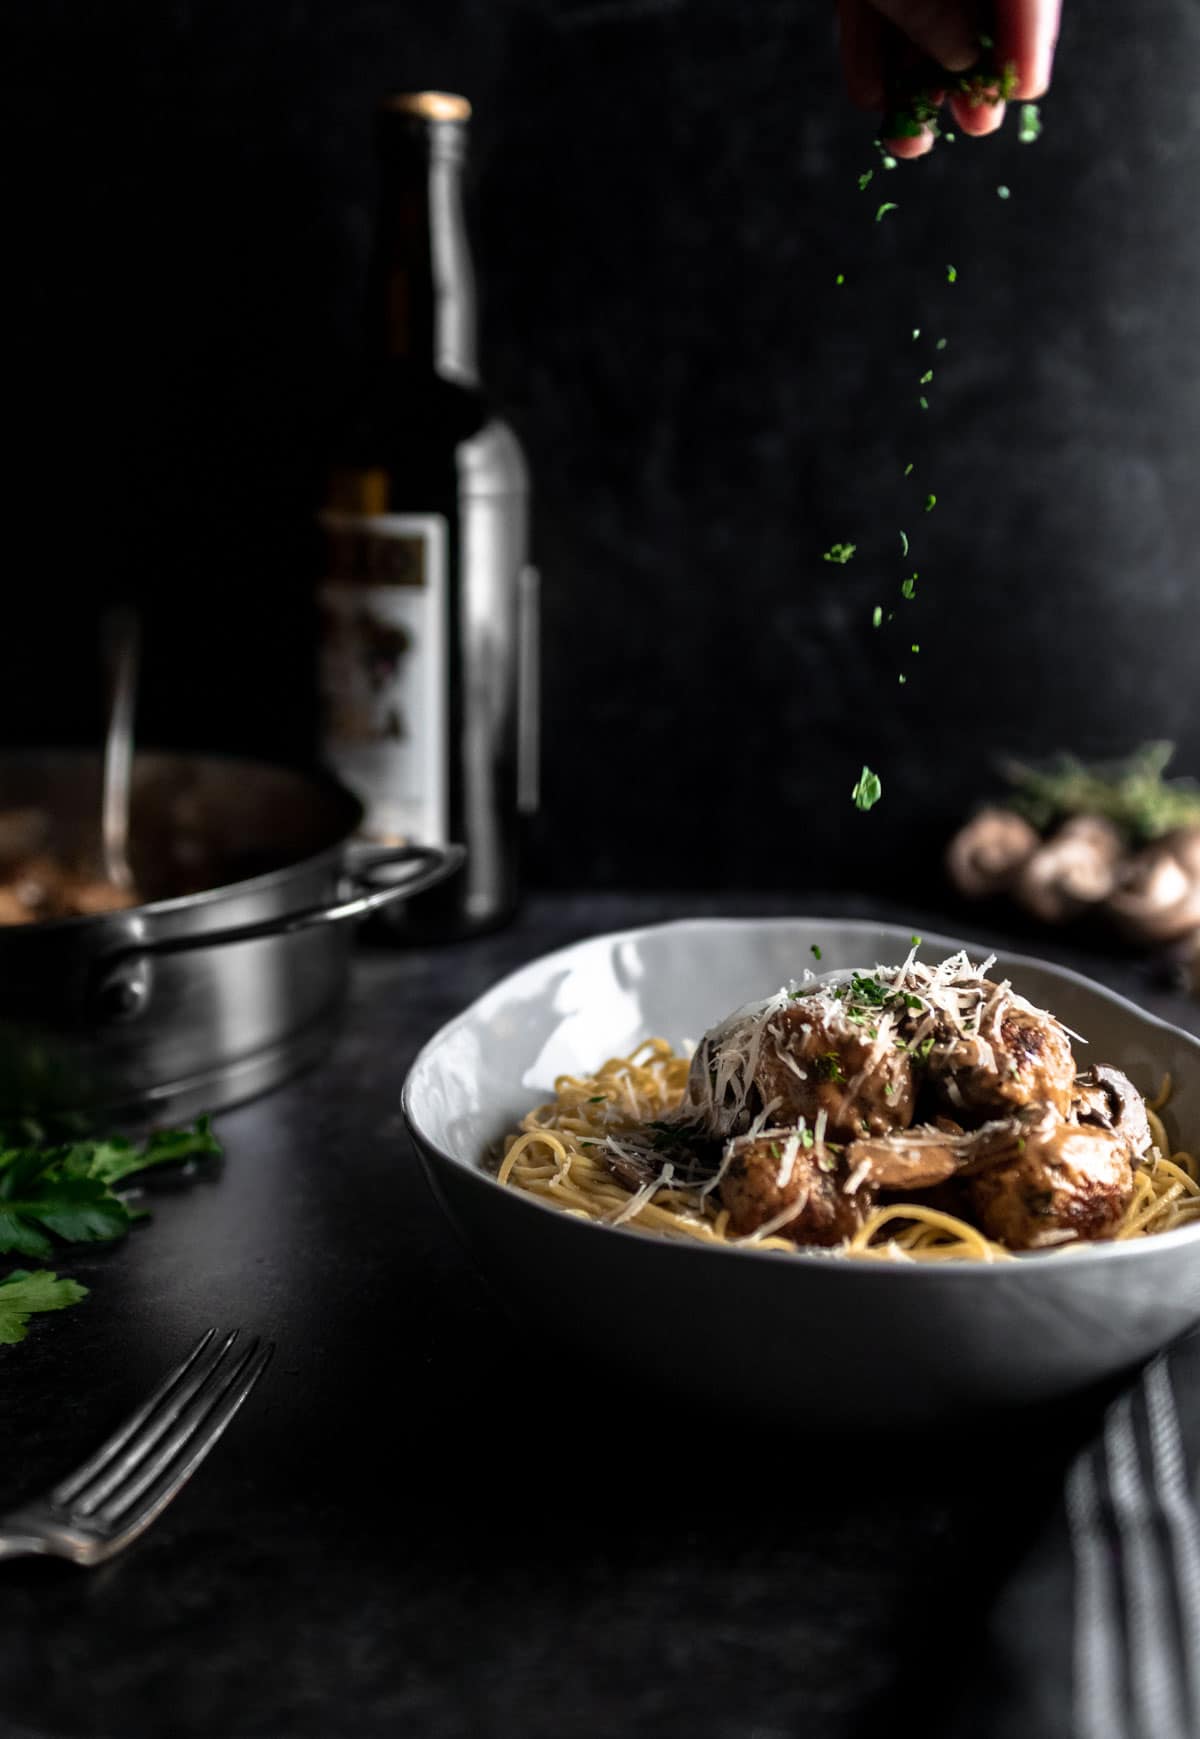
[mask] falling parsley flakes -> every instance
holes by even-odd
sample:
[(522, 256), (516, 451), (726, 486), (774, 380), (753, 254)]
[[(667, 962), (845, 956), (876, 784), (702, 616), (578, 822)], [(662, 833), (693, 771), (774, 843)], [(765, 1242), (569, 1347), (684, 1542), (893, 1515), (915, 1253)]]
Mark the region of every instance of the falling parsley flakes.
[(904, 469), (903, 475), (906, 477), (912, 473), (914, 467), (912, 462), (909, 462)]
[(897, 203), (888, 201), (881, 204), (876, 211), (875, 221), (880, 222), (885, 215), (890, 212), (898, 209)]
[(906, 557), (909, 552), (909, 543), (906, 533), (902, 530), (899, 534), (900, 538), (902, 555)]
[(1008, 186), (1001, 184), (996, 187), (997, 196), (1002, 200), (1006, 200), (1010, 198), (1011, 192)]
[(933, 371), (930, 367), (920, 378), (920, 384), (927, 384), (933, 380)]
[(853, 543), (834, 543), (828, 551), (824, 552), (823, 561), (844, 565), (850, 561), (855, 553), (856, 547)]
[(1019, 142), (1030, 143), (1038, 139), (1042, 129), (1042, 125), (1038, 105), (1031, 103), (1021, 105), (1019, 127)]
[(946, 267), (946, 275), (948, 283), (955, 283), (957, 280), (957, 271), (954, 265), (951, 264)]
[(845, 281), (845, 277), (843, 273), (838, 273), (835, 279), (835, 283), (838, 287), (844, 285)]
[(877, 629), (881, 626), (883, 613), (880, 605), (874, 607), (872, 618), (873, 626)]
[(820, 961), (822, 957), (822, 951), (820, 945), (813, 943), (815, 944), (810, 945), (810, 950), (816, 960)]
[(874, 170), (867, 170), (858, 176), (858, 184), (860, 191), (865, 190), (873, 178)]
[(905, 599), (911, 600), (915, 594), (915, 586), (918, 575), (914, 573), (912, 576), (904, 579), (901, 584), (901, 592)]
[(862, 771), (851, 793), (855, 805), (861, 811), (869, 811), (880, 799), (883, 792), (880, 777), (864, 764)]
[(936, 350), (941, 351), (945, 350), (947, 343), (947, 339), (944, 337), (940, 337), (937, 341), (935, 346)]
[(936, 507), (937, 501), (937, 495), (931, 492), (927, 497), (923, 510), (927, 513), (931, 512)]

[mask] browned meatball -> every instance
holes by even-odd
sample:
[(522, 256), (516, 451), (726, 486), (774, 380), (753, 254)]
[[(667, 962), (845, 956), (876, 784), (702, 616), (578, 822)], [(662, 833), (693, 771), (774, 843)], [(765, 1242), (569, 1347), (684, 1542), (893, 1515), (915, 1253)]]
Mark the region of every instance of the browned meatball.
[(872, 1192), (866, 1188), (850, 1195), (845, 1189), (847, 1174), (844, 1162), (821, 1143), (806, 1147), (795, 1131), (778, 1130), (734, 1139), (726, 1150), (727, 1161), (719, 1188), (721, 1203), (730, 1211), (730, 1227), (738, 1236), (754, 1233), (794, 1208), (794, 1214), (773, 1226), (773, 1230), (802, 1244), (829, 1246), (841, 1243), (859, 1227), (871, 1205)]
[(1075, 1078), (1075, 1062), (1067, 1036), (1053, 1017), (1004, 992), (1002, 987), (988, 987), (996, 992), (991, 1012), (985, 1009), (979, 1018), (982, 1032), (954, 1034), (933, 1046), (929, 1060), (929, 1076), (943, 1101), (957, 1112), (998, 1113), (1033, 1104), (1048, 1105), (1065, 1116), (1070, 1108)]
[(986, 1234), (1013, 1249), (1030, 1249), (1076, 1239), (1093, 1240), (1108, 1237), (1117, 1229), (1131, 1198), (1133, 1186), (1132, 1157), (1128, 1143), (1116, 1132), (1070, 1124), (1049, 1113), (1024, 1119), (1018, 1153), (979, 1172), (968, 1184), (971, 1216)]
[(911, 1055), (891, 1041), (879, 1046), (866, 1030), (848, 1023), (813, 1000), (803, 998), (774, 1014), (766, 1023), (753, 1080), (763, 1106), (775, 1125), (797, 1125), (803, 1120), (813, 1129), (824, 1112), (828, 1137), (835, 1141), (848, 1141), (865, 1134), (880, 1135), (907, 1126), (912, 1122), (915, 1093)]

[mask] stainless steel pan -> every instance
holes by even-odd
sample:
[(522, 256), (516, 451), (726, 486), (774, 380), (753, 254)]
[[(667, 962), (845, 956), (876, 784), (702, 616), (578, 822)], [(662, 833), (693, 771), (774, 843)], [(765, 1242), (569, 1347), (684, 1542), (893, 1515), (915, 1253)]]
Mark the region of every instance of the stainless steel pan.
[[(356, 920), (441, 881), (462, 863), (462, 848), (365, 848), (352, 840), (362, 814), (356, 799), (336, 782), (254, 762), (142, 753), (134, 764), (130, 856), (143, 903), (130, 909), (0, 929), (0, 1122), (85, 1123), (136, 1116), (157, 1121), (219, 1108), (265, 1090), (318, 1056), (328, 1042), (346, 988)], [(99, 852), (100, 766), (95, 755), (48, 751), (0, 757), (0, 814), (33, 810), (44, 819), (44, 848), (76, 861)]]

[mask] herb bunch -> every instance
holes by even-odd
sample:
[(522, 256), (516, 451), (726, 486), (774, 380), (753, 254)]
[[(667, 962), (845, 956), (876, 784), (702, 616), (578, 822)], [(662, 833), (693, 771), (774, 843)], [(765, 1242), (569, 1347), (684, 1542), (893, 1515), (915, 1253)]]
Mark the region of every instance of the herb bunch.
[[(142, 1146), (122, 1138), (0, 1147), (0, 1254), (44, 1260), (52, 1256), (56, 1244), (107, 1242), (122, 1237), (135, 1221), (148, 1217), (146, 1211), (130, 1204), (128, 1191), (116, 1187), (153, 1168), (222, 1152), (207, 1118), (200, 1118), (193, 1127), (155, 1132)], [(30, 1315), (65, 1308), (85, 1298), (88, 1289), (47, 1269), (14, 1269), (0, 1281), (0, 1344), (12, 1344), (24, 1339)]]
[(1013, 762), (1004, 767), (1005, 775), (1016, 789), (1009, 802), (1041, 832), (1069, 816), (1084, 814), (1104, 816), (1136, 842), (1150, 841), (1182, 826), (1200, 825), (1200, 783), (1186, 778), (1167, 780), (1164, 775), (1174, 753), (1174, 743), (1157, 740), (1144, 745), (1124, 759), (1089, 764), (1065, 754), (1040, 767)]

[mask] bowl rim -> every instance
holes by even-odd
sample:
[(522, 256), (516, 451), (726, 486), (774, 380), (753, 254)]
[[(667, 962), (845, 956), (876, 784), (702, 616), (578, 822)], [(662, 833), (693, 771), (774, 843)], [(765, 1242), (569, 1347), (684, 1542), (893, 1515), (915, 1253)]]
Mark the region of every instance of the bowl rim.
[[(744, 926), (806, 925), (904, 933), (906, 926), (854, 917), (799, 915), (686, 917), (592, 934), (535, 956), (505, 974), (436, 1030), (415, 1055), (402, 1084), (400, 1104), (403, 1119), (416, 1148), (498, 1196), (551, 1217), (565, 1229), (620, 1236), (625, 1243), (704, 1256), (760, 1261), (769, 1256), (829, 1273), (939, 1276), (1009, 1275), (1045, 1272), (1047, 1267), (1076, 1269), (1102, 1262), (1142, 1260), (1200, 1241), (1200, 1222), (1140, 1239), (1094, 1241), (1055, 1250), (1014, 1253), (1013, 1261), (951, 1261), (932, 1263), (839, 1259), (840, 1252), (801, 1247), (792, 1252), (768, 1250), (749, 1244), (655, 1237), (624, 1225), (611, 1225), (575, 1217), (530, 1193), (507, 1188), (479, 1164), (449, 1154), (422, 1129), (413, 1106), (414, 1080), (424, 1061), (442, 1043), (469, 1022), (481, 1004), (536, 967), (550, 967), (589, 944), (619, 944), (674, 930), (713, 930)], [(1069, 981), (1192, 1047), (1200, 1067), (1200, 1037), (1163, 1019), (1084, 974), (1040, 957), (997, 949), (1005, 966), (1031, 966)], [(922, 945), (973, 953), (985, 946), (931, 932), (922, 936)]]

